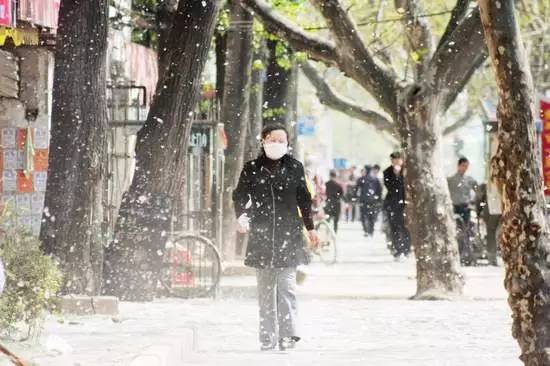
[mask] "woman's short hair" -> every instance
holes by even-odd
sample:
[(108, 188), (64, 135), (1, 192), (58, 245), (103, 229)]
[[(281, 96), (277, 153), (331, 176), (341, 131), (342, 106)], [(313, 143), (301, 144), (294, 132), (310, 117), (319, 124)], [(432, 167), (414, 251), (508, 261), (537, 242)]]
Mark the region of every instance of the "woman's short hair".
[(281, 130), (284, 131), (288, 139), (289, 135), (289, 133), (285, 126), (280, 124), (270, 124), (266, 126), (265, 126), (262, 131), (261, 134), (261, 138), (262, 140), (266, 138), (270, 133), (277, 130)]

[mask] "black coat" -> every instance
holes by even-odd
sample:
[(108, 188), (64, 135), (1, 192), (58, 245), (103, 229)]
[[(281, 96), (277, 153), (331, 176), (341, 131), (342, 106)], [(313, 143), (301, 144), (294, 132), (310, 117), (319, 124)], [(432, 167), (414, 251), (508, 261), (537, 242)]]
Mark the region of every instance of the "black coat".
[[(309, 263), (309, 257), (306, 250), (303, 235), (304, 224), (308, 230), (314, 229), (311, 217), (311, 208), (312, 198), (307, 186), (304, 169), (300, 162), (288, 155), (284, 156), (277, 165), (263, 155), (257, 159), (246, 163), (241, 174), (238, 185), (232, 194), (237, 217), (246, 212), (250, 220), (250, 230), (248, 244), (246, 252), (245, 265), (257, 268), (284, 268)], [(250, 200), (252, 205), (247, 206)]]
[(326, 198), (325, 213), (331, 216), (336, 216), (339, 212), (341, 208), (341, 200), (343, 196), (343, 191), (342, 186), (333, 180), (329, 180), (325, 185), (326, 189), (325, 190)]
[(384, 208), (389, 211), (396, 212), (404, 210), (405, 204), (405, 187), (404, 178), (402, 172), (400, 174), (396, 175), (392, 166), (390, 166), (383, 172), (384, 180), (385, 185), (387, 190), (387, 194), (384, 203)]
[(369, 206), (378, 206), (382, 199), (382, 186), (379, 179), (375, 177), (369, 175), (360, 178), (357, 182), (357, 188), (359, 191), (359, 199), (362, 204)]

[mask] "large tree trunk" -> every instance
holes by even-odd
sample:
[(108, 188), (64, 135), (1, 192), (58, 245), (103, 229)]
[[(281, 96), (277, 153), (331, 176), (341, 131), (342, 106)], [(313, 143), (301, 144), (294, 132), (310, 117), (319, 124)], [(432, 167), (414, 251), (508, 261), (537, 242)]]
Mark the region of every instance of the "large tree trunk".
[(287, 110), (286, 127), (289, 133), (289, 143), (293, 149), (293, 153), (296, 157), (298, 153), (297, 149), (298, 145), (297, 125), (298, 111), (298, 73), (299, 69), (296, 64), (293, 64), (291, 71), (287, 97)]
[(406, 143), (405, 147), (406, 155), (405, 171), (407, 184), (408, 224), (417, 264), (417, 292), (414, 299), (441, 299), (450, 298), (462, 295), (463, 279), (459, 269), (459, 258), (455, 226), (447, 184), (441, 164), (441, 127), (438, 121), (438, 107), (432, 91), (426, 86), (422, 87), (416, 85), (405, 89), (400, 100), (399, 118), (402, 138)]
[(158, 31), (157, 35), (158, 41), (158, 60), (159, 80), (162, 74), (168, 69), (168, 59), (169, 39), (170, 33), (174, 20), (174, 14), (177, 8), (178, 0), (165, 0), (159, 2), (157, 6), (156, 17), (157, 27)]
[[(281, 66), (278, 58), (282, 56), (277, 54), (277, 48), (281, 41), (273, 40), (267, 40), (268, 60), (266, 70), (266, 78), (264, 86), (264, 108), (263, 117), (264, 125), (275, 124), (287, 125), (289, 120), (288, 108), (289, 94), (291, 90), (293, 76), (292, 67), (285, 67)], [(288, 50), (289, 54), (293, 51)]]
[[(246, 137), (244, 156), (244, 162), (257, 158), (260, 152), (260, 137), (263, 126), (262, 114), (263, 106), (263, 79), (265, 71), (263, 66), (265, 61), (265, 51), (263, 47), (259, 47), (261, 48), (254, 54), (251, 75), (249, 114)], [(237, 256), (243, 256), (247, 241), (247, 236), (237, 234), (237, 239), (235, 252)]]
[(251, 14), (241, 6), (239, 1), (232, 1), (230, 5), (230, 26), (228, 31), (223, 103), (222, 108), (222, 121), (225, 125), (228, 142), (228, 147), (225, 154), (224, 183), (224, 206), (223, 211), (224, 231), (224, 253), (226, 258), (232, 258), (236, 253), (236, 223), (231, 192), (236, 185), (243, 165), (247, 127), (249, 115), (250, 84), (252, 61), (252, 46), (253, 37), (252, 26), (253, 18)]
[(215, 49), (216, 71), (216, 98), (219, 106), (223, 105), (223, 101), (225, 76), (226, 61), (227, 39), (227, 32), (223, 32), (218, 31), (215, 35)]
[(260, 137), (263, 125), (262, 116), (264, 79), (265, 70), (264, 66), (265, 60), (265, 53), (262, 46), (254, 55), (254, 61), (251, 72), (250, 100), (249, 105), (249, 118), (246, 141), (245, 157), (245, 161), (253, 160), (258, 156), (260, 149)]
[(166, 231), (170, 228), (171, 207), (179, 205), (186, 169), (186, 155), (192, 120), (190, 116), (198, 99), (201, 75), (205, 65), (220, 5), (220, 0), (197, 1), (193, 0), (180, 0), (167, 46), (167, 70), (161, 75), (147, 121), (138, 134), (136, 148), (136, 169), (132, 183), (122, 202), (116, 229), (116, 240), (106, 248), (104, 278), (106, 283), (104, 292), (128, 300), (150, 300), (154, 295), (157, 277), (164, 248)]
[(106, 96), (107, 0), (100, 0), (96, 2), (63, 0), (60, 6), (56, 48), (51, 137), (47, 188), (45, 202), (45, 211), (41, 234), (44, 249), (59, 259), (65, 277), (65, 292), (81, 294), (95, 294), (100, 290), (103, 255), (103, 184), (105, 176), (107, 115)]
[(521, 358), (525, 365), (534, 366), (550, 365), (550, 300), (549, 251), (540, 163), (537, 152), (532, 84), (531, 76), (515, 14), (514, 1), (510, 0), (493, 1), (479, 0), (486, 40), (496, 76), (500, 99), (497, 112), (499, 128), (497, 152), (492, 161), (493, 174), (502, 191), (503, 217), (500, 244), (506, 269), (505, 286), (509, 294), (508, 301), (513, 313), (513, 334), (522, 349)]

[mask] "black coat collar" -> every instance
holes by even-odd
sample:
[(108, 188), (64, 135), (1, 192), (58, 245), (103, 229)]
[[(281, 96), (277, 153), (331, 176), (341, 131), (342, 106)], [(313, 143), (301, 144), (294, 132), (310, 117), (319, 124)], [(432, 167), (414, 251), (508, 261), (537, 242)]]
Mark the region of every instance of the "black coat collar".
[[(273, 166), (276, 166), (271, 159), (269, 159), (263, 152), (257, 159), (257, 163), (260, 170), (265, 170), (270, 173), (272, 173)], [(285, 154), (279, 161), (279, 166), (280, 168), (278, 172), (282, 174), (285, 174), (289, 166), (292, 159), (289, 154)]]

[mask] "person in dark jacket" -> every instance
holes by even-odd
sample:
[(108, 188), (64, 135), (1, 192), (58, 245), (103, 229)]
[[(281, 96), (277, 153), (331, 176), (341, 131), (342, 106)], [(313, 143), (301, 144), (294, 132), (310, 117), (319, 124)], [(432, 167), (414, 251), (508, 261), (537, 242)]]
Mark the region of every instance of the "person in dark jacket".
[(326, 203), (324, 208), (325, 212), (333, 222), (334, 232), (338, 232), (338, 223), (340, 218), (341, 210), (341, 202), (343, 195), (343, 189), (341, 185), (336, 181), (337, 176), (336, 172), (332, 171), (330, 173), (330, 179), (325, 185)]
[(410, 252), (410, 236), (405, 223), (405, 209), (406, 205), (405, 196), (405, 186), (402, 168), (403, 162), (400, 153), (395, 152), (390, 155), (391, 161), (391, 166), (386, 169), (383, 173), (384, 177), (384, 182), (387, 192), (384, 202), (384, 209), (389, 225), (389, 232), (392, 252), (397, 261), (403, 256), (407, 256)]
[(374, 233), (374, 228), (380, 209), (380, 205), (382, 201), (382, 186), (380, 181), (377, 176), (380, 169), (379, 165), (375, 165), (367, 169), (367, 174), (357, 182), (359, 201), (361, 208), (361, 218), (365, 236), (372, 236)]
[(352, 166), (349, 171), (349, 175), (345, 184), (344, 190), (345, 190), (343, 199), (346, 204), (345, 209), (345, 214), (346, 222), (354, 222), (356, 214), (356, 199), (355, 195), (356, 191), (356, 187), (355, 186), (356, 182), (354, 173), (356, 168)]
[(262, 151), (258, 158), (245, 164), (237, 186), (233, 193), (235, 211), (238, 218), (240, 233), (249, 232), (249, 238), (246, 252), (245, 265), (256, 268), (260, 311), (260, 341), (262, 350), (274, 349), (279, 344), (280, 349), (292, 348), (300, 338), (297, 334), (296, 323), (297, 310), (296, 297), (296, 266), (310, 262), (303, 236), (303, 226), (307, 229), (310, 243), (314, 246), (318, 245), (318, 238), (314, 228), (311, 209), (312, 198), (308, 189), (303, 165), (288, 154), (288, 133), (284, 127), (279, 125), (269, 125), (262, 132)]

